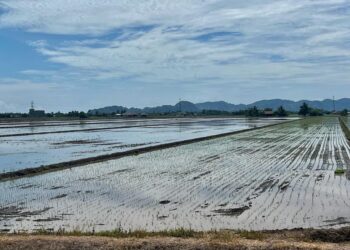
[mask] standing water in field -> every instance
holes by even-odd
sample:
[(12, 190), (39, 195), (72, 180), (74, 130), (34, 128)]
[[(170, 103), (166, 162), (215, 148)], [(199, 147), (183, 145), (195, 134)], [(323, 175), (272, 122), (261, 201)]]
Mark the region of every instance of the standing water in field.
[(286, 121), (282, 119), (229, 119), (204, 119), (196, 118), (186, 119), (155, 119), (131, 120), (89, 121), (84, 123), (70, 122), (44, 122), (33, 124), (22, 123), (14, 124), (0, 124), (0, 173), (14, 171), (26, 168), (32, 168), (55, 163), (66, 162), (73, 160), (118, 152), (126, 151), (132, 149), (195, 138), (258, 127)]
[(48, 229), (112, 230), (116, 228), (158, 230), (184, 227), (199, 230), (222, 229), (247, 229), (320, 228), (326, 228), (350, 225), (350, 182), (345, 175), (335, 175), (335, 170), (341, 168), (348, 173), (350, 164), (350, 148), (335, 117), (312, 118), (225, 137), (118, 159), (22, 179), (0, 183), (0, 218), (0, 230), (35, 230), (43, 228)]

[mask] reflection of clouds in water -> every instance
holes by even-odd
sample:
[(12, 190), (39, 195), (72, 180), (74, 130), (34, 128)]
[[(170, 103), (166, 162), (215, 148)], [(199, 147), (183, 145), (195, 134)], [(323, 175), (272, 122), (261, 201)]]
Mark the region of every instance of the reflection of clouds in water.
[[(257, 126), (261, 126), (277, 122), (278, 120), (255, 119), (213, 118), (206, 119), (200, 118), (183, 118), (181, 119), (133, 120), (118, 120), (109, 125), (110, 121), (92, 121), (96, 124), (87, 124), (83, 125), (78, 122), (74, 125), (70, 122), (62, 122), (62, 124), (57, 126), (42, 126), (45, 125), (53, 125), (53, 123), (45, 122), (33, 124), (28, 128), (0, 129), (0, 134), (10, 134), (26, 132), (33, 128), (36, 132), (78, 129), (82, 126), (85, 128), (92, 128), (109, 127), (105, 130), (89, 131), (81, 132), (57, 133), (37, 135), (6, 137), (7, 143), (0, 142), (0, 148), (2, 153), (7, 153), (16, 152), (16, 157), (0, 157), (0, 163), (2, 170), (11, 171), (33, 167), (39, 167), (38, 163), (45, 165), (101, 155), (129, 150), (144, 145), (152, 145), (195, 138), (241, 130)], [(111, 126), (130, 126), (139, 126), (140, 127), (116, 128), (108, 128)], [(37, 152), (31, 154), (23, 154), (33, 149)]]
[[(307, 133), (293, 123), (201, 142), (88, 165), (29, 178), (34, 188), (25, 189), (12, 189), (8, 187), (29, 182), (25, 178), (16, 180), (12, 183), (0, 183), (0, 192), (6, 194), (9, 189), (14, 194), (0, 196), (0, 204), (9, 204), (24, 201), (31, 210), (39, 210), (45, 207), (54, 207), (47, 214), (32, 218), (24, 226), (33, 228), (33, 220), (68, 212), (73, 214), (67, 220), (45, 222), (45, 226), (58, 228), (64, 224), (89, 230), (89, 226), (100, 223), (105, 224), (97, 230), (114, 229), (119, 222), (123, 229), (137, 229), (158, 230), (185, 227), (201, 230), (208, 230), (218, 228), (266, 229), (325, 226), (324, 221), (343, 223), (336, 218), (347, 218), (349, 214), (347, 205), (349, 181), (344, 181), (345, 176), (334, 176), (334, 170), (337, 166), (334, 155), (323, 153), (333, 151), (336, 147), (343, 146), (350, 149), (343, 136), (335, 118), (324, 118), (321, 128), (319, 123), (311, 124)], [(69, 194), (58, 202), (50, 199), (63, 194)], [(11, 221), (12, 227), (22, 226), (18, 221)], [(64, 186), (68, 189), (49, 189), (53, 186)], [(349, 156), (344, 155), (344, 162), (349, 162)], [(318, 169), (327, 162), (327, 169)], [(317, 152), (313, 155), (308, 153), (311, 149)], [(327, 204), (341, 204), (338, 206), (331, 206)]]

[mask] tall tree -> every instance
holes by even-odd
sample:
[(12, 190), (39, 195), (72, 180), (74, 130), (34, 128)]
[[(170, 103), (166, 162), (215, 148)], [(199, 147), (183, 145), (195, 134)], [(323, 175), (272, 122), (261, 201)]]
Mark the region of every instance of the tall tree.
[(248, 109), (247, 114), (248, 116), (253, 117), (257, 117), (261, 114), (260, 113), (257, 107), (255, 106), (252, 108)]
[(305, 116), (309, 114), (310, 112), (310, 108), (305, 102), (301, 105), (303, 106), (300, 106), (299, 115), (301, 115)]
[(341, 116), (347, 116), (348, 115), (348, 111), (349, 110), (345, 109), (340, 112)]
[(276, 111), (275, 114), (280, 117), (284, 117), (288, 115), (287, 111), (282, 107), (284, 106), (280, 106)]

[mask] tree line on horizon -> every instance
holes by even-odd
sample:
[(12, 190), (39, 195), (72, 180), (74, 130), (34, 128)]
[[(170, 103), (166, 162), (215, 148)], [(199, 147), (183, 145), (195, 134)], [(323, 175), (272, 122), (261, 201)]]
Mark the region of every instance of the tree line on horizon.
[[(331, 114), (332, 112), (327, 111), (310, 107), (305, 101), (300, 107), (299, 112), (294, 112), (288, 111), (282, 106), (278, 107), (274, 112), (271, 108), (260, 109), (255, 106), (245, 110), (234, 111), (230, 112), (229, 111), (211, 110), (203, 110), (200, 112), (178, 112), (158, 113), (152, 114), (149, 116), (166, 116), (173, 115), (179, 113), (185, 116), (226, 116), (236, 116), (259, 117), (268, 117), (266, 116), (285, 117), (290, 115), (297, 114), (303, 116), (321, 116), (325, 114)], [(55, 117), (56, 118), (73, 118), (86, 119), (90, 117), (112, 117), (117, 115), (121, 116), (126, 113), (126, 109), (120, 113), (112, 112), (111, 114), (99, 113), (97, 112), (93, 115), (88, 112), (80, 111), (72, 111), (65, 113), (60, 112), (56, 112), (46, 113), (44, 117), (51, 118)], [(0, 118), (28, 118), (30, 114), (26, 113), (10, 113), (0, 113)], [(343, 116), (348, 116), (348, 109), (343, 110), (336, 113)]]

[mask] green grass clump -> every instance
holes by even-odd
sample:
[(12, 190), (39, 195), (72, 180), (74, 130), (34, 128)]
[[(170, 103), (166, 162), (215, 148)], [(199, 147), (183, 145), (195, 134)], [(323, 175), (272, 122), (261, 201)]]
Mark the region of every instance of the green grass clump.
[(345, 172), (345, 170), (340, 168), (337, 168), (334, 173), (337, 175), (343, 175)]
[(187, 238), (194, 237), (199, 234), (195, 231), (191, 229), (178, 228), (178, 229), (167, 230), (158, 232), (159, 235), (161, 236), (176, 237)]
[(255, 231), (247, 231), (244, 230), (236, 232), (242, 237), (247, 239), (256, 240), (260, 240), (260, 241), (265, 239), (266, 237), (263, 233)]
[(189, 238), (198, 236), (198, 237), (202, 235), (202, 233), (189, 229), (180, 228), (168, 230), (159, 231), (155, 232), (143, 230), (123, 230), (122, 228), (118, 228), (114, 230), (104, 231), (94, 232), (96, 231), (82, 231), (78, 229), (71, 231), (65, 231), (64, 229), (55, 231), (44, 229), (37, 229), (34, 234), (41, 235), (49, 235), (72, 236), (100, 236), (104, 237), (123, 238), (133, 237), (136, 238), (142, 238), (159, 236), (164, 237), (170, 237)]
[(164, 231), (151, 232), (143, 230), (125, 231), (127, 230), (118, 229), (110, 231), (103, 231), (94, 233), (94, 235), (121, 238), (133, 237), (138, 238), (152, 237), (156, 236), (169, 237), (173, 237), (186, 238), (195, 237), (198, 233), (191, 229), (177, 228), (179, 229), (163, 230)]

